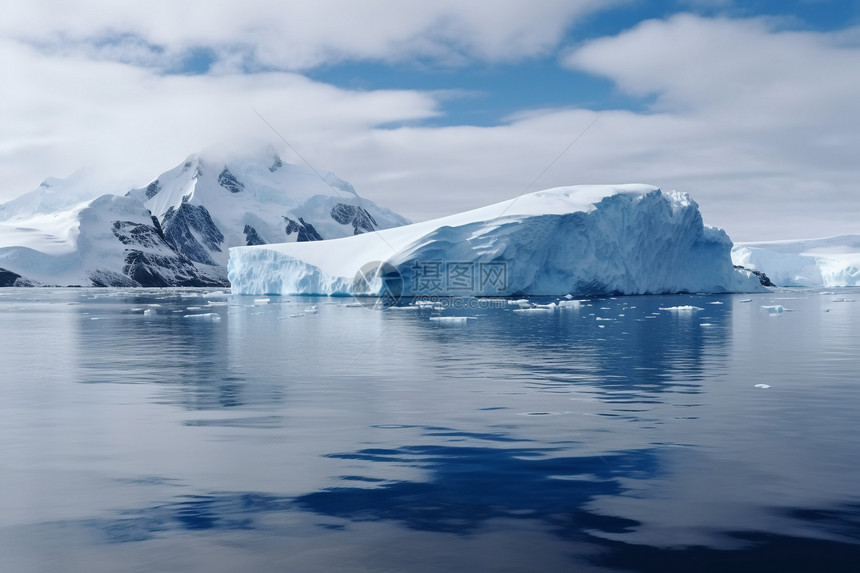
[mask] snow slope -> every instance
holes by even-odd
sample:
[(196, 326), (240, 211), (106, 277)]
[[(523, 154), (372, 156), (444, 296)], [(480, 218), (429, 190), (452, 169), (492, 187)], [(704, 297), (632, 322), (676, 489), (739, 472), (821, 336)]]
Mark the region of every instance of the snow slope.
[(220, 157), (214, 153), (192, 155), (182, 164), (162, 174), (146, 188), (132, 190), (128, 195), (141, 201), (159, 220), (169, 242), (180, 252), (195, 261), (207, 264), (226, 265), (230, 246), (330, 239), (407, 224), (407, 220), (358, 196), (353, 187), (330, 172), (319, 174), (308, 167), (284, 163), (272, 147), (243, 156)]
[[(645, 185), (563, 187), (529, 194), (512, 200), (444, 218), (332, 241), (231, 248), (227, 275), (235, 292), (249, 294), (352, 294), (355, 272), (371, 261), (385, 261), (402, 274), (404, 295), (557, 295), (566, 294), (761, 291), (756, 278), (734, 269), (730, 258), (731, 242), (723, 230), (703, 225), (697, 204), (686, 195)], [(504, 280), (499, 280), (503, 268)]]
[(820, 287), (860, 286), (860, 235), (849, 235), (805, 240), (792, 240), (750, 243), (740, 243), (733, 248), (732, 257), (734, 262), (747, 268), (763, 271), (777, 286)]

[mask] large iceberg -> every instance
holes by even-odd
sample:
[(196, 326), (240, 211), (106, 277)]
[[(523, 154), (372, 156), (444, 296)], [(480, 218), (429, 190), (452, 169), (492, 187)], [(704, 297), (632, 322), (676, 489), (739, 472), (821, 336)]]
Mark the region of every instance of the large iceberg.
[(738, 244), (733, 248), (732, 255), (735, 264), (766, 273), (773, 283), (780, 286), (807, 287), (839, 287), (860, 286), (860, 236), (848, 235), (816, 239), (800, 240), (789, 240)]
[[(491, 296), (589, 294), (637, 294), (691, 292), (735, 292), (763, 290), (757, 279), (748, 272), (735, 270), (730, 255), (732, 244), (724, 230), (704, 225), (696, 203), (686, 193), (664, 192), (654, 186), (636, 185), (578, 186), (549, 189), (471, 211), (434, 220), (333, 240), (230, 248), (228, 275), (234, 293), (251, 294), (368, 294), (386, 288), (396, 273), (399, 293), (405, 296), (434, 295)], [(382, 281), (355, 280), (373, 266), (383, 269)]]

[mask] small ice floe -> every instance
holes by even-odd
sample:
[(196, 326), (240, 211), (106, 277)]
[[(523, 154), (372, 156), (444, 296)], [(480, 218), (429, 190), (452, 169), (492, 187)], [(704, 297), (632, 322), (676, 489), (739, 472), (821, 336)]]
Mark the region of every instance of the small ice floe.
[(200, 310), (203, 308), (199, 306), (188, 306), (187, 308), (186, 306), (186, 311), (195, 311)]
[(202, 313), (200, 314), (187, 314), (183, 316), (183, 318), (190, 319), (205, 321), (221, 321), (221, 316), (217, 313)]
[(853, 299), (848, 299), (840, 297), (841, 298), (833, 298), (831, 302), (837, 303), (842, 302), (847, 302), (845, 303), (854, 302), (856, 301)]
[(716, 305), (720, 305), (725, 304), (721, 301), (712, 301), (707, 303), (707, 304)]
[(156, 316), (157, 312), (155, 309), (148, 309), (144, 310), (143, 315), (145, 317), (152, 317)]
[(779, 314), (784, 313), (786, 309), (781, 305), (762, 305), (760, 309), (770, 314)]
[(699, 326), (706, 327), (713, 326), (713, 323), (710, 323), (704, 322), (699, 324), (701, 325)]
[(215, 291), (207, 293), (206, 292), (204, 296), (209, 299), (216, 298), (225, 298), (231, 296), (227, 293), (223, 291), (217, 290), (219, 291)]
[(566, 300), (570, 300), (573, 299), (573, 295), (571, 294), (568, 294), (564, 295), (564, 297)]
[(510, 306), (516, 306), (522, 309), (527, 309), (533, 307), (530, 301), (526, 299), (518, 299), (516, 300), (508, 300), (507, 303)]
[(302, 310), (303, 314), (307, 315), (318, 314), (319, 309), (317, 305), (312, 305), (307, 307)]
[(259, 299), (254, 299), (254, 305), (264, 305), (269, 303), (271, 299), (267, 298), (257, 298)]
[(523, 308), (519, 308), (513, 309), (513, 312), (534, 314), (541, 313), (553, 312), (554, 308), (547, 308), (543, 306), (534, 306), (536, 307)]
[(225, 301), (207, 301), (207, 305), (205, 305), (209, 307), (228, 306), (229, 303)]
[(595, 320), (600, 321), (613, 321), (616, 319), (612, 318), (604, 317), (597, 316), (596, 318), (595, 316)]
[(474, 320), (478, 317), (468, 316), (439, 316), (437, 317), (430, 317), (429, 320), (437, 323), (443, 325), (458, 325), (467, 324), (469, 320)]
[(555, 310), (559, 307), (554, 303), (549, 303), (547, 304), (534, 304), (533, 307), (536, 308), (540, 308), (548, 310)]
[(771, 386), (767, 384), (759, 383), (761, 384), (755, 384), (755, 388), (766, 389), (770, 388)]
[(743, 303), (747, 303), (752, 302), (752, 299), (742, 299), (737, 302)]
[(180, 298), (199, 298), (201, 295), (198, 293), (194, 292), (190, 292), (188, 293), (180, 293)]
[(682, 305), (684, 306), (664, 307), (658, 307), (662, 311), (666, 311), (680, 313), (692, 313), (690, 312), (705, 310), (701, 307), (689, 305)]
[(561, 309), (573, 310), (577, 310), (581, 308), (581, 304), (579, 300), (573, 300), (567, 299), (569, 300), (560, 301), (556, 304)]

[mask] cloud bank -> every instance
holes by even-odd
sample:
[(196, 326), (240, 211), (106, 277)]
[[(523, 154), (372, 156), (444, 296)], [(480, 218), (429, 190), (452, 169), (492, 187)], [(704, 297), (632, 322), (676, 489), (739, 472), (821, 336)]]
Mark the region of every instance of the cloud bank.
[[(4, 86), (0, 91), (0, 202), (32, 189), (48, 175), (64, 176), (91, 163), (115, 177), (115, 185), (141, 185), (194, 152), (214, 145), (279, 139), (258, 116), (258, 112), (315, 167), (334, 170), (366, 196), (416, 220), (452, 213), (550, 186), (586, 183), (642, 182), (690, 192), (700, 204), (708, 222), (725, 227), (736, 241), (859, 233), (860, 129), (860, 44), (857, 29), (833, 33), (787, 30), (774, 20), (710, 18), (686, 14), (641, 23), (617, 34), (578, 43), (568, 32), (606, 5), (595, 2), (510, 2), (501, 4), (440, 2), (418, 8), (395, 2), (362, 3), (362, 10), (340, 2), (290, 3), (288, 8), (257, 0), (215, 9), (202, 2), (156, 3), (120, 9), (108, 2), (32, 3), (18, 7), (0, 22), (0, 52)], [(502, 65), (531, 58), (558, 58), (558, 74), (586, 74), (603, 78), (642, 107), (602, 111), (593, 126), (597, 111), (574, 107), (524, 110), (489, 127), (462, 125), (431, 127), (422, 123), (443, 114), (447, 94), (417, 89), (356, 91), (311, 80), (303, 74), (313, 67), (346, 61), (421, 62), (445, 66)], [(554, 160), (580, 135), (580, 139), (553, 164)]]

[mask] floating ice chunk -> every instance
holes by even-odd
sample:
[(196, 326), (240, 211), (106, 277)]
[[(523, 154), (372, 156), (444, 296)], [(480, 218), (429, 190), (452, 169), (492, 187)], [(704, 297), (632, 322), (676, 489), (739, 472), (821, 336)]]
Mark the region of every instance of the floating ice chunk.
[(659, 307), (660, 311), (665, 311), (681, 313), (692, 313), (690, 312), (705, 310), (701, 307), (689, 305), (681, 305), (683, 306), (665, 307)]
[(568, 294), (564, 295), (564, 297), (565, 299), (570, 300), (574, 297), (573, 296), (572, 294)]
[(743, 303), (747, 303), (752, 302), (752, 299), (748, 299), (750, 298), (746, 299), (742, 299), (737, 302)]
[(204, 313), (200, 314), (187, 314), (183, 316), (183, 318), (190, 319), (195, 319), (205, 321), (221, 321), (221, 316), (217, 313)]
[(781, 305), (762, 305), (761, 308), (764, 311), (771, 314), (777, 314), (785, 312), (786, 309)]
[(770, 388), (771, 386), (767, 384), (760, 383), (755, 385), (755, 388), (766, 389)]
[(513, 312), (524, 313), (542, 313), (553, 312), (554, 308), (548, 308), (541, 306), (537, 306), (535, 307), (525, 308), (521, 308), (513, 309)]
[(147, 309), (143, 311), (143, 316), (148, 317), (152, 317), (156, 315), (157, 311), (154, 309)]
[(193, 311), (200, 310), (203, 308), (199, 306), (188, 306), (187, 308), (186, 306), (186, 311)]
[(230, 296), (230, 294), (220, 290), (218, 291), (214, 291), (209, 293), (205, 293), (205, 297), (210, 299), (213, 298), (225, 298)]
[(581, 304), (579, 300), (565, 300), (558, 302), (558, 307), (562, 309), (577, 310), (581, 308)]
[(700, 326), (704, 327), (713, 326), (713, 323), (702, 322), (704, 323), (700, 323)]
[(254, 299), (254, 304), (257, 305), (264, 305), (269, 303), (270, 302), (270, 298), (257, 298), (259, 299)]
[(312, 305), (302, 310), (302, 312), (307, 315), (313, 314), (317, 314), (318, 312), (318, 308), (316, 305)]
[(555, 310), (559, 307), (554, 303), (549, 303), (547, 304), (533, 304), (534, 308), (540, 308), (548, 310)]
[(205, 305), (209, 307), (224, 306), (228, 306), (229, 303), (225, 301), (207, 301), (207, 305)]
[(440, 316), (438, 317), (430, 317), (430, 320), (442, 324), (449, 325), (462, 324), (466, 324), (469, 320), (473, 320), (478, 317), (464, 316)]
[(723, 302), (719, 301), (713, 301), (708, 303), (708, 304), (715, 305), (720, 305), (724, 304)]

